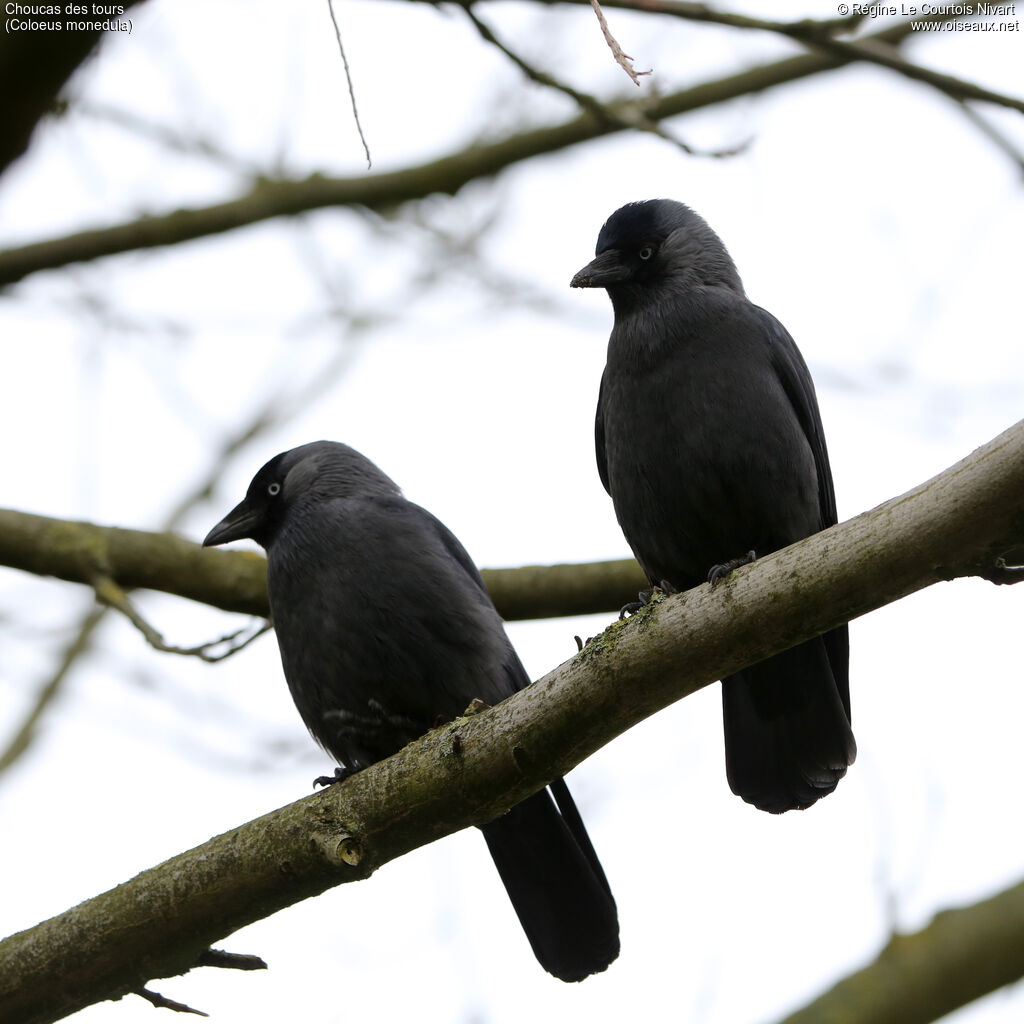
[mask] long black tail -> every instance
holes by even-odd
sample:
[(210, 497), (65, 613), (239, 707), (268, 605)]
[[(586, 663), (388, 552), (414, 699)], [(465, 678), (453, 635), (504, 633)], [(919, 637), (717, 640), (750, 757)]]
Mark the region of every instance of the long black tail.
[(619, 953), (619, 932), (616, 905), (609, 886), (574, 803), (563, 781), (552, 784), (558, 806), (547, 790), (540, 791), (482, 829), (491, 854), (510, 899), (540, 964), (551, 974), (566, 982), (575, 982), (606, 969)]
[(723, 680), (723, 704), (727, 777), (733, 792), (760, 809), (775, 813), (806, 808), (833, 791), (856, 756), (856, 745), (850, 725), (847, 627), (843, 626), (755, 665)]

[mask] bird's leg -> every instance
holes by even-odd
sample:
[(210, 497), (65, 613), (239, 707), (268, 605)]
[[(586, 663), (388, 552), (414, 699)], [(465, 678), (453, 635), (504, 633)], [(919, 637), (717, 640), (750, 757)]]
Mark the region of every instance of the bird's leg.
[(361, 768), (357, 768), (337, 766), (334, 771), (333, 776), (319, 776), (313, 782), (314, 787), (321, 786), (326, 787), (344, 781), (361, 770)]
[(331, 738), (355, 750), (397, 750), (428, 732), (431, 726), (399, 713), (390, 712), (377, 700), (369, 699), (366, 712), (338, 708), (324, 712), (323, 719), (330, 730)]
[(756, 560), (757, 556), (755, 550), (750, 550), (745, 555), (714, 566), (709, 570), (707, 578), (712, 588), (716, 585), (730, 573), (735, 569), (748, 564)]

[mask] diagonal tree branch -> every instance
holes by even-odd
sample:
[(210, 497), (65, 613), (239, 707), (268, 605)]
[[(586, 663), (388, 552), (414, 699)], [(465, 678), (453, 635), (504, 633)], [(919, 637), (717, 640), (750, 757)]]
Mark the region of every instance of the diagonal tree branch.
[[(249, 193), (216, 205), (182, 209), (0, 251), (0, 286), (12, 284), (36, 272), (126, 252), (175, 244), (228, 231), (273, 218), (334, 206), (360, 206), (380, 211), (435, 193), (453, 194), (471, 180), (488, 177), (523, 161), (624, 130), (623, 126), (586, 112), (561, 124), (529, 130), (488, 144), (475, 145), (431, 162), (395, 171), (348, 178), (330, 178), (317, 174), (298, 180), (260, 180)], [(645, 119), (655, 122), (844, 66), (857, 58), (830, 53), (814, 52), (760, 66), (644, 102), (640, 108)], [(866, 36), (860, 42), (898, 43), (913, 31), (908, 20)], [(627, 118), (636, 101), (605, 104), (608, 109)]]
[(0, 1017), (29, 1024), (49, 1022), (89, 1004), (135, 991), (152, 978), (187, 972), (212, 943), (240, 927), (340, 883), (365, 878), (387, 861), (461, 828), (490, 820), (649, 715), (744, 666), (936, 582), (970, 574), (989, 575), (1003, 552), (1024, 548), (1024, 426), (1023, 420), (939, 476), (857, 517), (736, 571), (713, 591), (707, 584), (678, 596), (653, 601), (631, 620), (616, 622), (572, 659), (498, 706), (433, 730), (391, 758), (320, 794), (315, 794), (226, 833), (48, 921), (0, 942)]

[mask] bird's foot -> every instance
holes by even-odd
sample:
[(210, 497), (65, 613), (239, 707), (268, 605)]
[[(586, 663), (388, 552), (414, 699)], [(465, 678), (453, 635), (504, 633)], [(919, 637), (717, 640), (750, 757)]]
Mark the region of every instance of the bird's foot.
[(661, 580), (658, 585), (638, 593), (638, 601), (626, 604), (619, 610), (619, 620), (623, 619), (628, 615), (632, 616), (645, 606), (650, 603), (656, 592), (660, 592), (667, 596), (678, 594), (679, 590), (667, 580)]
[(319, 776), (313, 782), (314, 788), (318, 786), (327, 787), (344, 781), (356, 773), (361, 769), (339, 766), (335, 768), (333, 776)]
[(707, 577), (709, 584), (713, 587), (715, 586), (735, 569), (751, 563), (757, 558), (755, 550), (750, 550), (743, 556), (733, 559), (721, 564), (714, 565), (710, 570)]
[(628, 603), (620, 608), (618, 619), (620, 620), (625, 619), (627, 615), (631, 616), (635, 614), (642, 608), (649, 603), (653, 594), (653, 588), (638, 592), (638, 601)]

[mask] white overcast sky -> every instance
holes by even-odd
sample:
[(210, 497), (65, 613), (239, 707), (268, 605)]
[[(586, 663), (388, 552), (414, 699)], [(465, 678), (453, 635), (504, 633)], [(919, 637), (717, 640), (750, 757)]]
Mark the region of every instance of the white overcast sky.
[[(224, 438), (285, 383), (317, 380), (341, 352), (351, 361), (298, 415), (242, 453), (181, 530), (199, 540), (273, 453), (322, 436), (354, 444), (448, 524), (481, 566), (603, 559), (629, 553), (593, 467), (592, 420), (611, 312), (604, 294), (567, 290), (607, 214), (626, 201), (665, 195), (701, 212), (730, 247), (751, 297), (786, 323), (815, 373), (843, 519), (908, 489), (966, 454), (1022, 416), (1021, 239), (1024, 235), (1021, 169), (984, 138), (952, 100), (881, 69), (856, 66), (677, 120), (671, 127), (692, 145), (712, 149), (753, 140), (732, 160), (693, 159), (655, 137), (618, 135), (517, 166), (450, 199), (436, 196), (392, 228), (342, 209), (36, 276), (0, 296), (0, 413), (5, 438), (0, 507), (151, 529), (205, 472)], [(1022, 676), (1018, 649), (1023, 593), (970, 580), (937, 586), (852, 624), (852, 691), (859, 758), (835, 794), (805, 814), (760, 815), (727, 791), (716, 685), (613, 741), (570, 779), (619, 901), (623, 954), (607, 973), (574, 987), (550, 979), (535, 963), (478, 836), (470, 830), (243, 930), (222, 945), (264, 956), (272, 969), (259, 975), (207, 970), (151, 986), (222, 1021), (462, 1022), (661, 1020), (750, 1024), (773, 1021), (876, 956), (891, 928), (918, 929), (938, 910), (978, 900), (1024, 877), (1019, 809)], [(109, 620), (19, 768), (0, 779), (0, 934), (27, 927), (210, 837), (302, 795), (329, 764), (306, 737), (286, 693), (272, 637), (217, 667), (154, 653), (126, 623)], [(233, 196), (245, 180), (219, 162), (177, 153), (94, 115), (103, 106), (212, 141), (245, 163), (293, 175), (365, 173), (326, 3), (150, 0), (73, 81), (72, 96), (93, 110), (42, 126), (28, 155), (0, 181), (0, 247)], [(407, 166), (515, 126), (571, 116), (572, 103), (539, 90), (479, 40), (461, 13), (402, 1), (336, 4), (376, 172)], [(24, 712), (90, 595), (78, 587), (0, 571), (0, 744)], [(641, 88), (665, 92), (798, 51), (776, 37), (608, 12), (613, 32), (651, 76)], [(588, 92), (610, 96), (634, 89), (611, 60), (590, 9), (490, 2), (479, 10), (521, 53)], [(1021, 32), (932, 34), (907, 48), (911, 59), (1004, 92), (1020, 94)], [(534, 677), (550, 670), (610, 617), (511, 624), (509, 633)], [(171, 597), (144, 595), (139, 604), (170, 640), (187, 645), (219, 635), (239, 620)], [(949, 1018), (963, 1024), (1021, 1020), (1024, 995), (1011, 989)], [(442, 258), (430, 231), (465, 232), (493, 221), (473, 258)], [(152, 1020), (151, 1007), (133, 998), (82, 1011), (81, 1024)], [(757, 13), (782, 19), (835, 16), (836, 4), (778, 0)], [(985, 106), (982, 113), (1024, 151), (1020, 114)], [(326, 313), (331, 302), (373, 321), (364, 331)]]

